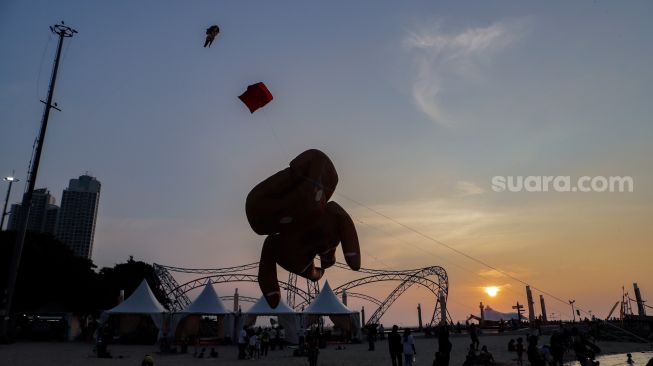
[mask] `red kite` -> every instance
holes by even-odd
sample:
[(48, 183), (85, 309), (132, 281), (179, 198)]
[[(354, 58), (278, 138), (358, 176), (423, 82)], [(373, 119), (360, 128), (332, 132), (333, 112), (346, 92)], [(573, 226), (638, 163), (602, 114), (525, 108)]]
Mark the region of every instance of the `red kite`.
[(274, 98), (270, 92), (267, 88), (264, 83), (261, 82), (248, 86), (246, 91), (238, 98), (247, 106), (251, 113), (254, 113), (258, 109), (264, 106), (270, 102)]

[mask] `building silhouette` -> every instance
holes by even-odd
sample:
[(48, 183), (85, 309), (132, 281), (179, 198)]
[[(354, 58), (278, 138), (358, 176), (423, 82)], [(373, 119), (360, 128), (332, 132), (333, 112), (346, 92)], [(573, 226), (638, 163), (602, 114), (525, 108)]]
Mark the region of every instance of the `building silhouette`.
[[(55, 198), (52, 196), (47, 188), (34, 189), (32, 201), (32, 206), (30, 210), (27, 227), (27, 231), (42, 233), (55, 234), (57, 219), (59, 208), (55, 203)], [(18, 230), (22, 223), (24, 212), (21, 204), (12, 204), (8, 224), (8, 230)]]
[(100, 195), (101, 183), (94, 177), (87, 175), (83, 175), (76, 179), (71, 179), (68, 187), (63, 192), (56, 228), (55, 235), (59, 240), (68, 245), (75, 255), (91, 259), (94, 237)]

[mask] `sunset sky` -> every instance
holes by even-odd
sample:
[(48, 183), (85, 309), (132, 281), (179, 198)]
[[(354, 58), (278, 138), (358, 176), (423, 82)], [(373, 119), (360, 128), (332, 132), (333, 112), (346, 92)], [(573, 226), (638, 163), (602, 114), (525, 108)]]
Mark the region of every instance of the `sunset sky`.
[[(244, 212), (245, 196), (254, 185), (287, 165), (292, 158), (308, 148), (317, 148), (331, 156), (341, 178), (333, 198), (353, 216), (360, 238), (364, 267), (394, 269), (442, 266), (449, 272), (449, 309), (455, 320), (464, 320), (482, 302), (506, 313), (515, 302), (525, 303), (525, 286), (449, 248), (469, 255), (565, 301), (573, 298), (580, 308), (604, 318), (621, 295), (622, 285), (632, 294), (632, 282), (638, 282), (644, 298), (653, 301), (653, 191), (653, 102), (653, 4), (648, 1), (515, 2), (511, 1), (355, 1), (306, 2), (302, 1), (1, 1), (0, 5), (0, 174), (25, 178), (33, 142), (39, 129), (56, 43), (48, 27), (62, 20), (80, 32), (66, 42), (55, 98), (63, 112), (52, 111), (36, 188), (47, 186), (58, 201), (69, 179), (88, 172), (103, 183), (93, 258), (102, 267), (129, 258), (183, 267), (222, 267), (258, 261), (263, 238), (251, 231)], [(531, 176), (630, 176), (634, 182), (633, 193), (494, 192), (490, 183), (493, 176)], [(385, 315), (383, 323), (417, 324), (415, 308), (420, 302), (428, 319), (435, 299), (424, 289), (412, 288)], [(249, 84), (264, 81), (276, 99), (252, 115), (237, 98)], [(546, 295), (548, 315), (570, 319), (571, 307)], [(398, 283), (389, 283), (357, 290), (383, 299)], [(216, 23), (222, 30), (211, 48), (203, 48), (205, 28)], [(336, 269), (325, 276), (334, 287), (358, 275)], [(258, 287), (240, 285), (243, 295), (260, 296)], [(371, 303), (351, 300), (352, 309), (374, 309)], [(490, 299), (483, 287), (498, 286), (499, 294)], [(22, 183), (12, 191), (11, 203), (20, 200)], [(215, 286), (220, 294), (230, 294), (235, 286)], [(539, 315), (539, 290), (534, 290)]]

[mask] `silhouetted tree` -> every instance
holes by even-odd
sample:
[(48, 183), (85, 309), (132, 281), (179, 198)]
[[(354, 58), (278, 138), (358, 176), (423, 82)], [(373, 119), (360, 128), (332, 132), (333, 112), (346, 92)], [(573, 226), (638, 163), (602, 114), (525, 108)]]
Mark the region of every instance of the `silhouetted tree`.
[(117, 306), (120, 290), (125, 290), (125, 298), (129, 297), (145, 278), (152, 291), (157, 299), (162, 305), (167, 306), (168, 302), (164, 292), (160, 288), (160, 284), (158, 279), (155, 274), (154, 267), (147, 263), (140, 261), (135, 261), (131, 255), (127, 262), (118, 264), (111, 268), (106, 266), (99, 271), (99, 287), (103, 290), (99, 297), (99, 305), (101, 309), (108, 309)]
[[(71, 312), (82, 315), (91, 314), (97, 316), (102, 311), (117, 306), (120, 290), (125, 290), (125, 299), (131, 294), (145, 278), (157, 299), (166, 307), (168, 302), (156, 276), (152, 265), (129, 258), (128, 262), (118, 264), (113, 267), (104, 267), (98, 272), (94, 271), (96, 267), (91, 260), (75, 256), (68, 246), (60, 242), (50, 235), (31, 233), (27, 234), (19, 271), (14, 299), (13, 311), (26, 313), (45, 312)], [(15, 240), (15, 232), (0, 232), (0, 289), (4, 289), (7, 280), (10, 262)]]
[[(29, 232), (26, 237), (19, 270), (14, 298), (13, 310), (17, 312), (72, 312), (80, 314), (94, 313), (97, 306), (94, 294), (98, 290), (97, 286), (98, 276), (94, 270), (95, 266), (90, 260), (75, 256), (67, 246), (49, 235)], [(10, 262), (15, 240), (15, 232), (0, 232), (0, 287), (4, 289), (7, 280)]]

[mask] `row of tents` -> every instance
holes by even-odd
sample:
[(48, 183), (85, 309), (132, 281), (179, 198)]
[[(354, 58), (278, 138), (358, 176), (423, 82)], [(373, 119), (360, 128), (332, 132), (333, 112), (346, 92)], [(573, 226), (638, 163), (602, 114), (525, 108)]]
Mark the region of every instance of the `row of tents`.
[(244, 312), (235, 312), (227, 310), (213, 287), (213, 283), (209, 280), (197, 298), (185, 309), (179, 312), (169, 312), (157, 299), (144, 279), (139, 286), (130, 296), (117, 306), (103, 313), (100, 322), (105, 323), (111, 315), (149, 315), (159, 331), (159, 339), (164, 338), (171, 340), (180, 338), (178, 332), (186, 332), (184, 325), (189, 318), (200, 316), (217, 316), (221, 321), (223, 328), (224, 336), (237, 340), (237, 331), (243, 327), (255, 324), (257, 316), (277, 316), (280, 325), (284, 327), (287, 341), (297, 343), (299, 337), (308, 326), (315, 323), (322, 316), (328, 316), (334, 324), (352, 337), (360, 339), (361, 331), (360, 314), (348, 308), (336, 297), (327, 280), (320, 292), (304, 311), (298, 312), (292, 309), (283, 301), (274, 309), (269, 306), (265, 298), (261, 296), (253, 306)]

